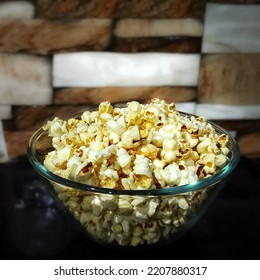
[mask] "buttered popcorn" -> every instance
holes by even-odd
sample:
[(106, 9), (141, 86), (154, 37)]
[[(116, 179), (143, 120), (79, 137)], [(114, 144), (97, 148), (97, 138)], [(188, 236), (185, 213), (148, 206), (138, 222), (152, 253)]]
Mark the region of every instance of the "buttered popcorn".
[(49, 170), (63, 177), (81, 181), (79, 182), (107, 188), (124, 189), (152, 189), (176, 186), (191, 183), (209, 176), (215, 173), (228, 162), (227, 154), (230, 150), (225, 146), (229, 138), (225, 135), (218, 135), (210, 124), (200, 117), (190, 117), (182, 115), (177, 112), (173, 103), (168, 104), (158, 99), (153, 99), (151, 103), (144, 105), (135, 101), (128, 103), (127, 108), (113, 108), (109, 102), (101, 103), (98, 111), (82, 113), (81, 119), (70, 119), (66, 121), (57, 118), (47, 123), (44, 127), (52, 138), (52, 144), (55, 149), (46, 156), (44, 163)]
[[(83, 113), (79, 119), (62, 120), (58, 118), (48, 122), (44, 127), (52, 139), (53, 150), (46, 155), (44, 164), (48, 170), (62, 177), (98, 187), (123, 190), (145, 190), (177, 187), (181, 185), (193, 183), (214, 174), (227, 163), (229, 150), (227, 146), (228, 135), (218, 135), (212, 126), (203, 117), (186, 116), (176, 111), (174, 103), (167, 104), (164, 100), (152, 99), (150, 104), (141, 104), (135, 101), (129, 102), (125, 108), (115, 108), (108, 102), (101, 103), (97, 111)], [(93, 194), (54, 184), (58, 196), (79, 221), (85, 226), (87, 231), (96, 238), (108, 242), (114, 241), (121, 245), (130, 245), (134, 246), (146, 243), (150, 244), (158, 242), (162, 236), (167, 239), (172, 231), (185, 223), (189, 214), (193, 213), (206, 196), (206, 190), (200, 190), (180, 195), (171, 196), (167, 199), (160, 197), (137, 197), (126, 195), (116, 195)]]

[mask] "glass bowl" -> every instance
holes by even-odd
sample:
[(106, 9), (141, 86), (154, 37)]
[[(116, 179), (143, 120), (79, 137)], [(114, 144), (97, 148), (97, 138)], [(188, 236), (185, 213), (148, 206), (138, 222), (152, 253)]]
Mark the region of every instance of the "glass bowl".
[[(193, 183), (175, 187), (147, 190), (121, 190), (98, 187), (85, 184), (58, 176), (46, 169), (43, 163), (45, 155), (53, 149), (51, 139), (48, 135), (48, 132), (41, 128), (35, 132), (29, 140), (28, 151), (28, 158), (32, 166), (40, 175), (46, 184), (48, 190), (54, 199), (57, 205), (68, 218), (72, 219), (75, 224), (85, 234), (96, 242), (108, 246), (116, 246), (119, 248), (145, 248), (153, 246), (160, 246), (176, 240), (186, 233), (201, 217), (225, 185), (228, 177), (236, 166), (239, 160), (239, 149), (237, 144), (232, 135), (217, 125), (208, 121), (213, 127), (219, 135), (224, 134), (228, 135), (229, 139), (227, 145), (230, 151), (228, 155), (229, 160), (227, 164), (215, 174), (211, 176)], [(193, 116), (189, 114), (178, 112), (187, 116)], [(72, 117), (76, 118), (80, 116), (80, 112), (79, 114)]]

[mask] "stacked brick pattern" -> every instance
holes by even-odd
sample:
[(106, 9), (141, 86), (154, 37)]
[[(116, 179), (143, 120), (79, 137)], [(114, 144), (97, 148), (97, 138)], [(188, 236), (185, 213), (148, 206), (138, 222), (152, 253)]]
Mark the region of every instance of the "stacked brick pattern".
[[(155, 96), (177, 104), (177, 108), (189, 108), (191, 113), (200, 113), (209, 117), (229, 130), (236, 131), (242, 154), (246, 156), (260, 156), (259, 143), (260, 136), (259, 113), (260, 97), (259, 93), (260, 51), (256, 41), (254, 51), (234, 50), (230, 52), (220, 50), (212, 53), (202, 48), (208, 36), (205, 32), (207, 4), (240, 4), (244, 7), (259, 7), (260, 1), (217, 0), (213, 1), (177, 0), (141, 0), (137, 1), (113, 0), (92, 0), (88, 1), (74, 0), (57, 1), (45, 0), (35, 0), (33, 1), (0, 1), (0, 140), (0, 160), (4, 161), (26, 156), (26, 149), (29, 138), (33, 132), (48, 120), (55, 116), (64, 117), (73, 113), (91, 108), (106, 100), (123, 104), (131, 100), (148, 101)], [(199, 56), (200, 63), (194, 74), (198, 76), (198, 83), (180, 85), (175, 82), (159, 85), (131, 85), (73, 86), (55, 86), (56, 76), (54, 65), (57, 58), (64, 53), (69, 55), (78, 52), (88, 55), (92, 52), (99, 53), (132, 54), (160, 54), (192, 56)], [(71, 71), (71, 76), (77, 79), (73, 65), (66, 65), (65, 59), (62, 65)], [(173, 75), (179, 70), (179, 65), (173, 64)], [(188, 64), (182, 75), (187, 74)]]

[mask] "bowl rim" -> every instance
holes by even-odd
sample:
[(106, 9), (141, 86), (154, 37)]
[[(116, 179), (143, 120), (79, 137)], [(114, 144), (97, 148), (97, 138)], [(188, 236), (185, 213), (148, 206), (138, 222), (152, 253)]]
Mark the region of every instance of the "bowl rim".
[[(179, 186), (171, 186), (159, 189), (135, 190), (125, 190), (112, 189), (104, 187), (98, 186), (92, 186), (87, 184), (64, 178), (55, 174), (50, 171), (42, 164), (38, 160), (35, 155), (34, 150), (34, 144), (42, 135), (48, 133), (42, 127), (35, 131), (31, 136), (28, 143), (27, 150), (27, 156), (29, 161), (32, 166), (42, 177), (46, 179), (65, 186), (85, 191), (98, 193), (120, 195), (138, 195), (142, 196), (147, 195), (157, 196), (166, 195), (172, 195), (181, 194), (193, 191), (216, 184), (228, 177), (229, 174), (234, 170), (238, 163), (240, 158), (240, 154), (239, 147), (235, 139), (232, 134), (212, 121), (206, 120), (207, 123), (211, 124), (218, 134), (224, 134), (228, 135), (229, 141), (228, 141), (231, 145), (231, 149), (229, 153), (229, 162), (215, 174), (201, 180), (199, 180), (191, 184), (187, 184)], [(181, 114), (190, 117), (192, 116), (197, 117), (201, 117), (196, 115), (180, 111), (176, 111)], [(71, 116), (65, 119), (78, 116), (84, 112), (80, 112)]]

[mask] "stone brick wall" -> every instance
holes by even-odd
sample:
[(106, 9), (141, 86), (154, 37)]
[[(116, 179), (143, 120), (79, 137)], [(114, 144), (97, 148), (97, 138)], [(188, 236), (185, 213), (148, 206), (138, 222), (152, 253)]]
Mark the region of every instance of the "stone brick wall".
[(91, 0), (87, 1), (79, 0), (36, 0), (32, 1), (0, 1), (0, 161), (15, 160), (26, 155), (26, 149), (29, 138), (34, 131), (54, 116), (65, 117), (76, 112), (91, 108), (106, 100), (115, 103), (124, 104), (131, 100), (146, 102), (155, 96), (170, 102), (175, 102), (179, 110), (202, 115), (216, 122), (235, 133), (243, 156), (260, 156), (259, 142), (260, 138), (260, 42), (259, 38), (260, 26), (260, 1), (224, 0), (137, 0)]

